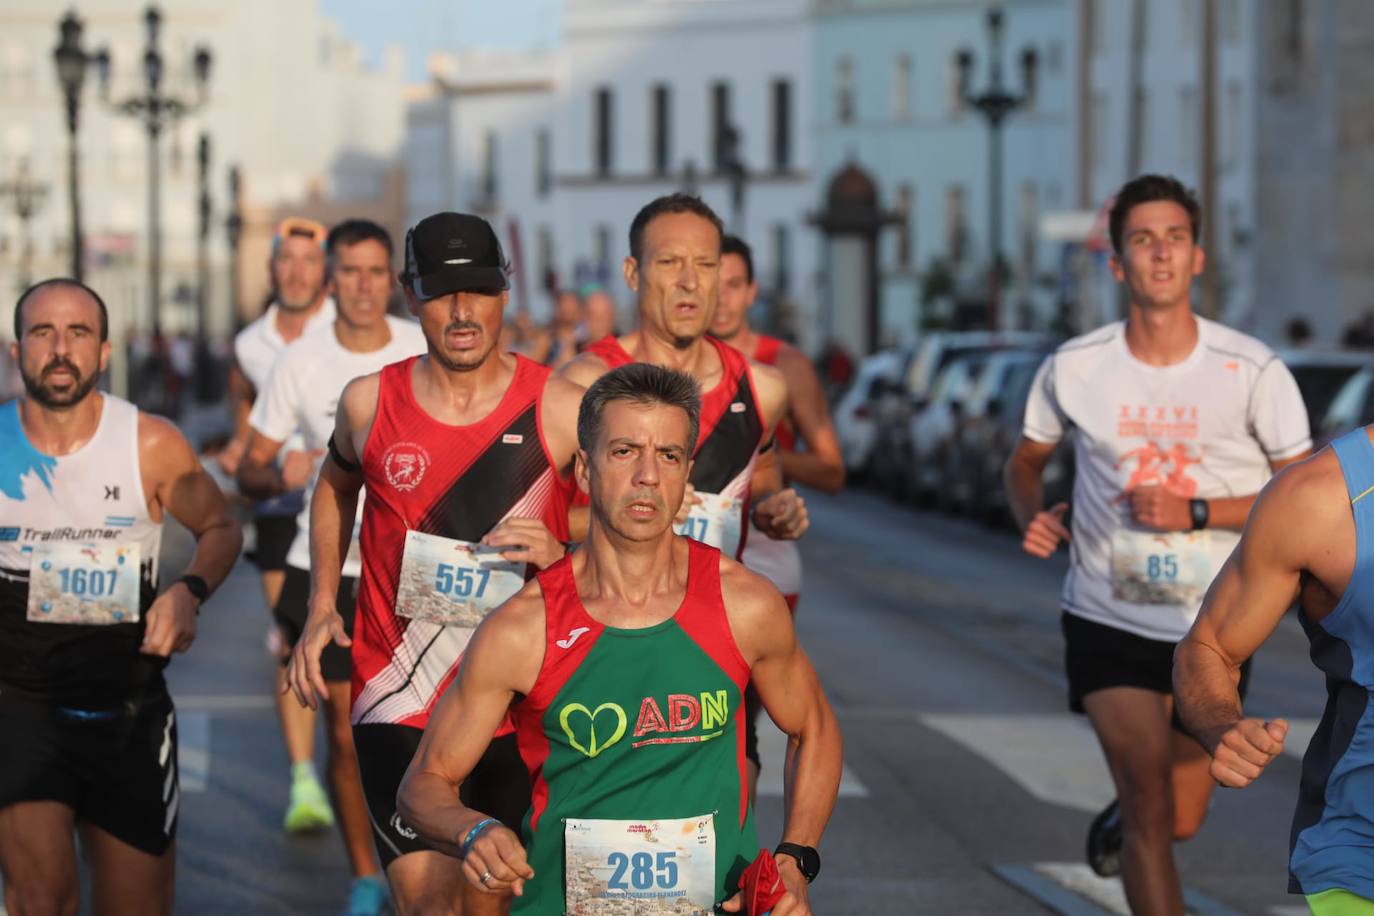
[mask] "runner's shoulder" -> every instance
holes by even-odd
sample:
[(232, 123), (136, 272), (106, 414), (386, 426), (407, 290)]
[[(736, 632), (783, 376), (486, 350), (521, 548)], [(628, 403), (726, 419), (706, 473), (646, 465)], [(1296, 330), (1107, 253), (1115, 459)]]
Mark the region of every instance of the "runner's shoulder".
[(383, 371), (379, 370), (356, 378), (347, 383), (339, 397), (339, 409), (354, 426), (375, 416), (380, 392), (380, 380)]
[(187, 457), (194, 459), (194, 452), (189, 441), (180, 428), (167, 418), (139, 410), (137, 417), (137, 432), (138, 446), (141, 463), (152, 463), (155, 468), (165, 464), (170, 460), (172, 464), (182, 464)]
[(603, 375), (610, 371), (610, 365), (593, 351), (583, 351), (553, 373), (554, 377), (562, 379), (583, 388), (588, 387)]
[(477, 629), (484, 636), (483, 643), (490, 647), (486, 651), (495, 651), (504, 657), (521, 658), (529, 655), (532, 646), (544, 646), (545, 606), (540, 581), (536, 578), (530, 580), (514, 595), (490, 613)]
[(1057, 363), (1064, 364), (1094, 362), (1111, 356), (1110, 345), (1124, 336), (1125, 326), (1124, 321), (1115, 321), (1066, 340), (1053, 350), (1051, 356)]
[(1245, 372), (1257, 374), (1278, 358), (1277, 354), (1267, 345), (1257, 338), (1238, 330), (1198, 316), (1198, 323), (1206, 329), (1204, 343), (1213, 358), (1224, 361), (1229, 369), (1232, 365)]

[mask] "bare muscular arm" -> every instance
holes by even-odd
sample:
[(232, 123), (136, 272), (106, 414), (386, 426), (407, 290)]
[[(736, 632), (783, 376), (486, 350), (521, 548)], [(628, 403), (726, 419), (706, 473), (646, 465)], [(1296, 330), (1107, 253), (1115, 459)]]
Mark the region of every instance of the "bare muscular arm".
[(784, 451), (780, 456), (783, 475), (787, 479), (830, 493), (838, 492), (844, 486), (845, 472), (841, 451), (832, 425), (824, 392), (814, 367), (801, 352), (790, 346), (784, 346), (778, 356), (777, 367), (784, 375), (788, 391), (789, 414), (801, 439), (806, 445), (806, 451)]

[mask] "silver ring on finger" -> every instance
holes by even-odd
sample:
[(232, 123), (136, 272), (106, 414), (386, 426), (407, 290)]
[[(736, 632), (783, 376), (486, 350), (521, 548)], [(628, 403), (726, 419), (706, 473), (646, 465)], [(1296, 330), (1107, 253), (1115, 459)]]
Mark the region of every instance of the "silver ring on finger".
[(493, 877), (492, 873), (488, 870), (481, 875), (479, 879), (481, 883), (485, 886), (488, 884), (489, 880)]

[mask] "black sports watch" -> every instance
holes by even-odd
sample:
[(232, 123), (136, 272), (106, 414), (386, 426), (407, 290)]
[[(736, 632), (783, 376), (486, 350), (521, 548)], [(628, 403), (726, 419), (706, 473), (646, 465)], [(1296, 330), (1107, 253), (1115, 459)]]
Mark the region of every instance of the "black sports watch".
[(1189, 500), (1189, 508), (1191, 520), (1192, 530), (1201, 530), (1207, 527), (1209, 519), (1210, 509), (1209, 502), (1205, 499), (1199, 499), (1195, 498)]
[(774, 851), (775, 855), (787, 855), (793, 857), (799, 865), (799, 869), (809, 884), (814, 881), (821, 868), (821, 861), (818, 851), (813, 847), (784, 842), (778, 845)]
[(186, 574), (177, 580), (177, 582), (183, 584), (187, 589), (198, 601), (202, 603), (209, 597), (210, 591), (209, 587), (205, 580), (201, 577), (193, 574)]

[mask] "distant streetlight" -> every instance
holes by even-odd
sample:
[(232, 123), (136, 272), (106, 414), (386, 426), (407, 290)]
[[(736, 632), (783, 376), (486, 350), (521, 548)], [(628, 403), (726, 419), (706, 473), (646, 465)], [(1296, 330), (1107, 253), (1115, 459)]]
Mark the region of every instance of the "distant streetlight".
[(14, 212), (20, 221), (22, 238), (22, 246), (18, 286), (21, 290), (27, 288), (32, 282), (33, 241), (31, 219), (47, 197), (48, 185), (30, 178), (28, 159), (21, 160), (14, 178), (0, 183), (0, 196), (9, 198)]
[(1003, 37), (1003, 11), (994, 8), (987, 13), (986, 22), (989, 45), (990, 77), (987, 89), (976, 96), (970, 92), (970, 77), (974, 62), (973, 52), (964, 48), (958, 53), (959, 93), (961, 100), (984, 117), (990, 129), (989, 174), (989, 214), (990, 252), (988, 321), (993, 330), (1000, 330), (1004, 259), (1002, 255), (1002, 127), (1008, 115), (1033, 103), (1036, 85), (1037, 57), (1034, 48), (1026, 47), (1020, 57), (1023, 84), (1021, 94), (1013, 95), (1004, 88), (1002, 69)]
[(70, 10), (59, 23), (60, 42), (53, 52), (60, 83), (65, 97), (69, 138), (68, 159), (68, 176), (70, 211), (71, 251), (71, 276), (80, 282), (84, 277), (84, 258), (79, 187), (78, 118), (81, 92), (87, 65), (91, 58), (82, 47), (81, 41), (83, 22)]
[(149, 143), (148, 177), (149, 269), (150, 307), (153, 333), (155, 337), (161, 336), (161, 281), (160, 172), (159, 138), (165, 128), (205, 104), (212, 56), (208, 48), (200, 46), (194, 51), (192, 62), (196, 94), (194, 100), (184, 100), (165, 93), (162, 86), (166, 64), (157, 44), (163, 16), (156, 7), (149, 5), (144, 15), (147, 43), (143, 58), (144, 91), (117, 103), (109, 100), (110, 54), (102, 49), (95, 57), (102, 88), (102, 97), (116, 112), (139, 120), (147, 132)]
[(202, 133), (199, 138), (197, 159), (198, 163), (198, 183), (199, 189), (198, 202), (199, 224), (197, 251), (197, 341), (206, 341), (208, 334), (208, 308), (209, 288), (208, 241), (212, 208), (209, 186), (210, 139), (208, 134)]
[(747, 176), (747, 169), (743, 161), (740, 148), (742, 144), (740, 132), (733, 124), (726, 124), (721, 133), (719, 155), (720, 171), (729, 184), (732, 210), (732, 232), (741, 237), (745, 236), (744, 219), (745, 187)]
[(242, 313), (239, 300), (238, 266), (239, 246), (243, 228), (243, 220), (240, 205), (240, 173), (237, 166), (231, 166), (228, 172), (228, 210), (225, 222), (225, 234), (229, 249), (228, 298), (235, 332), (242, 326)]

